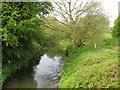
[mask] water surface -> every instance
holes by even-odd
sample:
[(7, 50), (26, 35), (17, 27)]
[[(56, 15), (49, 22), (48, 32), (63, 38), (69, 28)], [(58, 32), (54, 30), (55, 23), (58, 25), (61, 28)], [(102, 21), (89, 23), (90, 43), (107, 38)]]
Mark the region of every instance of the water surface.
[(60, 73), (62, 69), (63, 64), (61, 58), (63, 57), (59, 55), (55, 55), (51, 57), (50, 56), (50, 55), (45, 54), (42, 56), (41, 57), (38, 64), (32, 67), (28, 67), (18, 72), (17, 73), (13, 78), (7, 81), (3, 87), (4, 88), (55, 88), (57, 87), (57, 83), (59, 82)]

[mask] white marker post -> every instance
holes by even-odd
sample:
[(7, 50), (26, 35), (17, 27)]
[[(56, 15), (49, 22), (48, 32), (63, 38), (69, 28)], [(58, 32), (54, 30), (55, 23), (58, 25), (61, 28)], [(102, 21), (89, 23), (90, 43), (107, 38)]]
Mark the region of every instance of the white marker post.
[(96, 49), (96, 42), (94, 45)]

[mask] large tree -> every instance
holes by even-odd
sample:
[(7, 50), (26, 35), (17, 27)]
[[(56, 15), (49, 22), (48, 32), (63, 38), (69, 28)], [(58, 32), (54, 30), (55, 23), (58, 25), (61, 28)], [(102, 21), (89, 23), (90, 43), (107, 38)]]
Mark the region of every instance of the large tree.
[[(63, 32), (65, 36), (66, 34), (66, 39), (72, 40), (73, 44), (73, 47), (75, 47), (81, 44), (87, 40), (88, 41), (90, 41), (92, 38), (92, 41), (96, 39), (93, 38), (99, 38), (100, 32), (107, 27), (109, 22), (107, 17), (105, 15), (103, 11), (103, 9), (100, 3), (101, 2), (93, 1), (86, 1), (86, 2), (82, 0), (63, 0), (57, 1), (53, 0), (54, 2), (54, 10), (53, 15), (57, 18), (58, 18), (59, 25), (60, 27), (61, 24), (61, 28), (59, 27), (59, 29), (55, 29), (58, 30), (56, 31)], [(51, 27), (54, 27), (58, 24), (49, 24), (51, 23), (47, 24)]]
[(46, 16), (44, 15), (49, 14), (49, 11), (52, 10), (52, 6), (51, 2), (3, 2), (2, 5), (2, 35), (3, 57), (3, 63), (8, 63), (8, 61), (12, 61), (14, 60), (21, 59), (17, 56), (25, 57), (24, 56), (22, 52), (22, 51), (27, 50), (29, 50), (32, 45), (33, 41), (39, 41), (41, 43), (43, 39), (42, 30), (40, 29), (40, 25), (41, 27), (43, 21), (39, 18)]

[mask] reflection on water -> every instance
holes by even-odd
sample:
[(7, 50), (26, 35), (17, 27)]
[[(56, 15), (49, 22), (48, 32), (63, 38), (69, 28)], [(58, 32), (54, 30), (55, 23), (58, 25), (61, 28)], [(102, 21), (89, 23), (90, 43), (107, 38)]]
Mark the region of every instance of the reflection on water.
[(35, 74), (34, 75), (34, 80), (36, 81), (38, 89), (39, 88), (44, 88), (49, 87), (54, 88), (55, 87), (55, 83), (57, 83), (54, 81), (58, 80), (57, 74), (60, 73), (61, 69), (60, 66), (61, 68), (61, 57), (60, 56), (56, 56), (52, 58), (49, 58), (45, 53), (44, 57), (43, 55), (38, 65), (34, 67)]
[(17, 73), (13, 79), (9, 80), (8, 81), (4, 86), (4, 88), (55, 88), (57, 83), (58, 83), (59, 79), (58, 75), (60, 72), (62, 68), (63, 64), (61, 60), (61, 56), (55, 56), (52, 58), (48, 57), (47, 54), (44, 54), (41, 58), (38, 65), (34, 66), (31, 70), (30, 68), (22, 70), (22, 71)]

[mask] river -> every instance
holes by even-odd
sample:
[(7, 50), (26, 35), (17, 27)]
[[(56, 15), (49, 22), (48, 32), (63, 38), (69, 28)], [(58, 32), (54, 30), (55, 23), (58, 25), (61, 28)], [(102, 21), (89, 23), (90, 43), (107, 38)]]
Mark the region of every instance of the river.
[(31, 67), (30, 68), (31, 64), (30, 66), (19, 71), (12, 77), (14, 78), (11, 78), (8, 80), (7, 81), (3, 86), (3, 88), (57, 88), (57, 84), (59, 81), (60, 76), (61, 76), (60, 72), (61, 72), (63, 66), (62, 57), (62, 56), (58, 54), (59, 55), (57, 55), (55, 50), (51, 49), (49, 51), (42, 56), (40, 58), (37, 64)]

